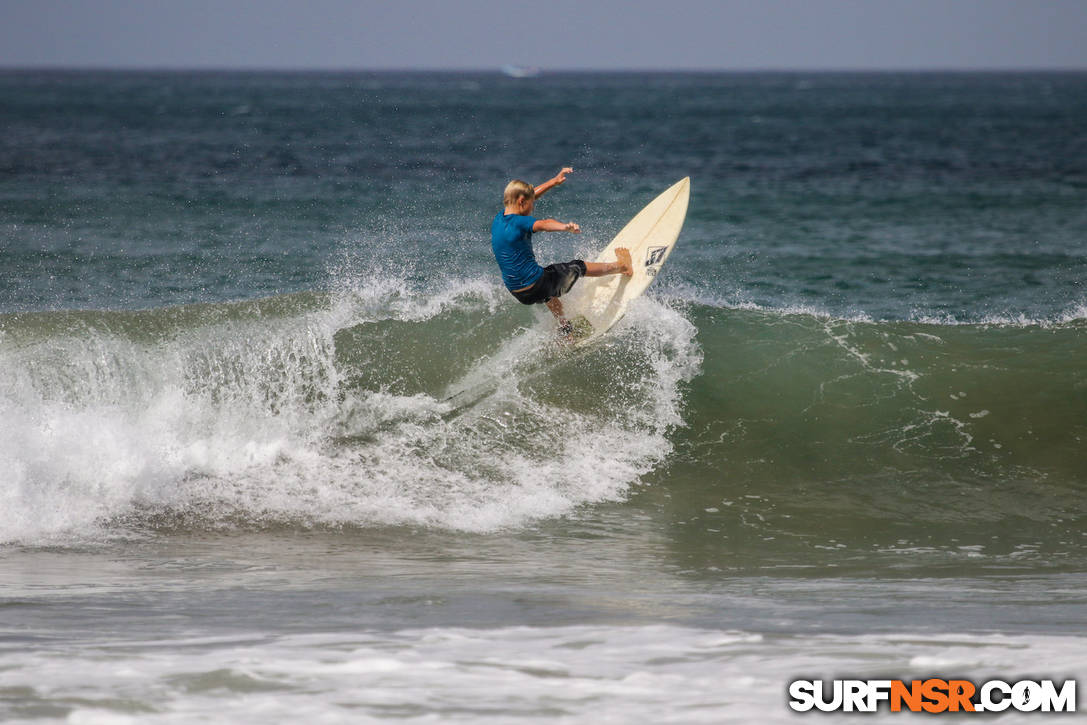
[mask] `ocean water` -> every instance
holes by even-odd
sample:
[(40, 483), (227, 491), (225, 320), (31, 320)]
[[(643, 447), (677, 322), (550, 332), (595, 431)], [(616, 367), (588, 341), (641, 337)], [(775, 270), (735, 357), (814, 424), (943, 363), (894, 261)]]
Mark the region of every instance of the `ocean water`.
[[(0, 77), (0, 720), (14, 722), (768, 722), (790, 721), (788, 682), (816, 678), (1087, 679), (1087, 74), (567, 74), (515, 80), (495, 74), (76, 73), (7, 71)], [(604, 341), (574, 353), (557, 346), (545, 311), (518, 305), (501, 287), (487, 232), (509, 178), (541, 182), (566, 164), (576, 172), (537, 205), (539, 214), (580, 222), (584, 235), (536, 235), (541, 261), (594, 256), (637, 210), (681, 176), (693, 178), (688, 220), (667, 268)]]

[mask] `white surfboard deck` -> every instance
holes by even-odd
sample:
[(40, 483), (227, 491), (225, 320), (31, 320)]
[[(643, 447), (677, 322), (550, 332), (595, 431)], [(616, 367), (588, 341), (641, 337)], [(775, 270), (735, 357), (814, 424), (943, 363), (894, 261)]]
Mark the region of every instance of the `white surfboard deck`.
[(634, 271), (633, 276), (617, 275), (581, 279), (562, 300), (564, 315), (573, 324), (572, 343), (576, 348), (595, 341), (622, 318), (630, 301), (641, 295), (655, 278), (673, 250), (684, 222), (689, 200), (690, 178), (685, 177), (662, 193), (641, 210), (618, 234), (597, 257), (596, 262), (614, 262), (616, 247), (625, 247), (630, 250)]

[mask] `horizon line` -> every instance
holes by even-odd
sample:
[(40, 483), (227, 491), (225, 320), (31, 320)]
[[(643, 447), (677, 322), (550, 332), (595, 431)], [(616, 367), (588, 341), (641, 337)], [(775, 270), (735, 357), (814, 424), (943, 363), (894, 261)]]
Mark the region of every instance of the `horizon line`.
[[(866, 73), (878, 74), (903, 73), (1087, 73), (1087, 66), (895, 66), (863, 68), (830, 66), (807, 68), (784, 66), (718, 67), (573, 67), (538, 68), (540, 77), (555, 74), (598, 73), (634, 74), (673, 73), (708, 74), (713, 73), (825, 73), (829, 74)], [(58, 63), (28, 64), (0, 64), (0, 72), (54, 71), (59, 72), (197, 72), (220, 73), (240, 72), (265, 73), (463, 73), (504, 75), (502, 65), (450, 67), (428, 66), (378, 66), (374, 67), (312, 66), (296, 67), (252, 65), (225, 66), (207, 65), (162, 65), (98, 64), (78, 65)], [(521, 80), (530, 82), (536, 78), (526, 78)]]

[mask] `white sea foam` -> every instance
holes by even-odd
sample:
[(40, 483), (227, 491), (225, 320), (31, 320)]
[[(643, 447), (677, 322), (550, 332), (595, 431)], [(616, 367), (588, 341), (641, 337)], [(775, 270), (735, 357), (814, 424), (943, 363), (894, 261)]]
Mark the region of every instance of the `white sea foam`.
[[(903, 679), (953, 676), (982, 681), (997, 677), (1009, 681), (1028, 678), (1073, 679), (1087, 671), (1087, 644), (1082, 638), (1035, 635), (776, 635), (671, 626), (582, 626), (550, 628), (516, 627), (493, 629), (430, 628), (400, 631), (185, 639), (180, 640), (86, 643), (10, 654), (13, 666), (0, 674), (8, 707), (47, 708), (74, 723), (244, 722), (377, 722), (392, 718), (413, 722), (547, 722), (777, 723), (797, 720), (787, 703), (787, 684), (796, 679)], [(888, 712), (886, 705), (865, 721), (898, 722), (909, 714)], [(1018, 722), (1024, 717), (1013, 710), (991, 718), (998, 722)]]
[(1083, 320), (1087, 319), (1087, 302), (1081, 302), (1071, 305), (1058, 316), (1058, 321), (1064, 323)]
[[(668, 453), (668, 427), (681, 424), (679, 383), (695, 375), (701, 360), (693, 328), (678, 312), (648, 300), (635, 306), (614, 339), (635, 349), (643, 362), (640, 403), (621, 410), (606, 403), (569, 407), (521, 388), (529, 375), (539, 375), (554, 347), (546, 325), (511, 331), (495, 353), (484, 357), (460, 384), (482, 386), (485, 394), (460, 410), (432, 395), (346, 386), (334, 336), (342, 329), (374, 320), (423, 321), (457, 306), (482, 316), (495, 304), (494, 287), (471, 281), (421, 296), (399, 281), (382, 283), (378, 279), (337, 292), (325, 308), (284, 318), (230, 319), (184, 330), (153, 344), (102, 331), (50, 337), (33, 344), (0, 346), (0, 541), (42, 543), (129, 533), (119, 522), (141, 522), (165, 513), (212, 526), (281, 524), (326, 525), (418, 524), (482, 532), (566, 513), (585, 503), (617, 499)], [(599, 371), (604, 388), (615, 385), (607, 369)]]

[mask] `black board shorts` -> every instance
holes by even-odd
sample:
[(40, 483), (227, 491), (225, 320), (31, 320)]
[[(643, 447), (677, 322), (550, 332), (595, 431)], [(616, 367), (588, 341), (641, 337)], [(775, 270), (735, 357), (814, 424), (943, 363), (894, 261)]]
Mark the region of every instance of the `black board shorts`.
[(576, 281), (587, 273), (585, 262), (579, 259), (568, 262), (552, 264), (545, 267), (542, 276), (531, 286), (521, 291), (511, 291), (512, 295), (521, 303), (526, 305), (545, 303), (555, 297), (560, 297), (568, 292)]

